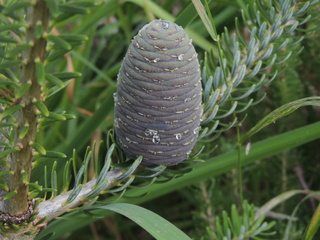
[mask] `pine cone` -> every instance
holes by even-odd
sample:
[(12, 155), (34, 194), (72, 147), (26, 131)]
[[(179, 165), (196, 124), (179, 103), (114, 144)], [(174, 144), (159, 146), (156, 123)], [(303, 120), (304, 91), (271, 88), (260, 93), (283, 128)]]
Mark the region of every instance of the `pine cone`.
[(130, 45), (123, 62), (118, 77), (118, 87), (115, 96), (115, 118), (114, 123), (115, 131), (119, 145), (128, 156), (134, 158), (142, 154), (144, 165), (173, 165), (187, 159), (196, 142), (200, 128), (200, 121), (202, 113), (202, 107), (201, 103), (202, 93), (200, 70), (197, 54), (187, 33), (179, 26), (172, 22), (161, 20), (155, 20), (143, 27), (135, 37)]

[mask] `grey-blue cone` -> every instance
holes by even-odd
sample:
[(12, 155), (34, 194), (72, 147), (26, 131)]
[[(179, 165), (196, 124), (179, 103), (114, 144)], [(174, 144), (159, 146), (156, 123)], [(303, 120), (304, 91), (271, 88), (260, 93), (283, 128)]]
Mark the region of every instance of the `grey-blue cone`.
[(118, 88), (114, 96), (115, 100), (115, 114), (114, 123), (117, 140), (123, 151), (131, 158), (143, 155), (143, 165), (174, 165), (186, 159), (189, 155), (196, 142), (200, 128), (200, 121), (202, 113), (202, 91), (199, 62), (192, 42), (183, 28), (169, 21), (155, 20), (143, 27), (135, 37), (130, 45), (123, 62), (118, 77)]

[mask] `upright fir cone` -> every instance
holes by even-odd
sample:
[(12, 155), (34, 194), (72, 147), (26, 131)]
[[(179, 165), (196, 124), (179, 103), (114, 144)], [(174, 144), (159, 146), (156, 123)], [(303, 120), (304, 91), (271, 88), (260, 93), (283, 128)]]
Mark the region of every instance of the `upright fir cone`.
[(129, 157), (135, 158), (142, 154), (144, 165), (174, 165), (186, 159), (189, 155), (196, 142), (200, 128), (200, 121), (202, 113), (202, 91), (199, 62), (192, 41), (181, 27), (170, 21), (155, 20), (143, 27), (135, 37), (130, 45), (125, 57), (118, 76), (118, 88), (114, 96), (115, 100), (115, 116), (114, 123), (116, 136), (120, 146)]

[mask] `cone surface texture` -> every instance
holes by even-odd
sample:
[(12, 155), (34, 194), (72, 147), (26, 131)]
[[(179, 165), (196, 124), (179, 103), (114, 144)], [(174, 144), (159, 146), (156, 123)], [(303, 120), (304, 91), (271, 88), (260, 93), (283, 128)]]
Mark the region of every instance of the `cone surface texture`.
[(118, 86), (117, 91), (114, 95), (115, 105), (115, 114), (114, 123), (116, 135), (119, 145), (128, 156), (132, 158), (142, 155), (144, 165), (174, 165), (186, 159), (189, 155), (196, 142), (200, 128), (200, 121), (202, 113), (202, 106), (201, 102), (202, 92), (200, 73), (200, 68), (196, 53), (191, 41), (186, 32), (179, 26), (172, 22), (161, 20), (155, 20), (144, 26), (134, 38), (127, 51), (118, 76)]

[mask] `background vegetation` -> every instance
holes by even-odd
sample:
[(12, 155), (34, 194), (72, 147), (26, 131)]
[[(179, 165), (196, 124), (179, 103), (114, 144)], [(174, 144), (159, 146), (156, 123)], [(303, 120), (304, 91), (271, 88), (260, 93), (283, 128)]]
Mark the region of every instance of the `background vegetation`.
[[(149, 233), (132, 221), (118, 214), (113, 214), (102, 206), (115, 201), (138, 204), (160, 215), (175, 225), (193, 239), (288, 239), (292, 240), (309, 239), (304, 235), (319, 204), (320, 196), (320, 149), (319, 98), (300, 100), (312, 96), (320, 96), (320, 48), (319, 21), (316, 12), (320, 10), (319, 3), (313, 2), (312, 10), (299, 17), (309, 20), (277, 41), (274, 46), (279, 46), (287, 39), (294, 39), (278, 52), (277, 63), (261, 71), (247, 81), (236, 95), (243, 94), (267, 74), (266, 80), (274, 80), (257, 87), (239, 108), (243, 107), (254, 98), (253, 104), (243, 112), (233, 110), (228, 116), (223, 117), (216, 130), (199, 141), (194, 154), (205, 147), (201, 154), (184, 164), (168, 168), (156, 180), (152, 175), (146, 180), (137, 177), (130, 187), (117, 182), (122, 197), (110, 191), (99, 198), (93, 208), (77, 210), (49, 223), (36, 239), (46, 239), (54, 231), (53, 239), (115, 239), (119, 240), (154, 239)], [(34, 164), (30, 181), (54, 189), (53, 175), (57, 177), (57, 188), (63, 188), (62, 178), (67, 159), (74, 158), (69, 164), (80, 170), (88, 154), (87, 146), (91, 146), (93, 159), (87, 167), (87, 179), (95, 178), (104, 164), (104, 158), (112, 142), (113, 114), (113, 93), (116, 89), (116, 79), (122, 60), (133, 37), (143, 25), (157, 18), (173, 21), (185, 28), (192, 39), (204, 70), (204, 87), (222, 64), (221, 59), (226, 59), (230, 70), (234, 64), (227, 49), (232, 47), (215, 40), (227, 30), (243, 37), (245, 43), (250, 43), (251, 20), (243, 21), (241, 10), (246, 14), (246, 6), (258, 2), (267, 4), (272, 1), (228, 0), (202, 2), (207, 9), (201, 19), (195, 7), (189, 0), (169, 1), (130, 0), (116, 1), (79, 1), (70, 8), (66, 4), (58, 10), (68, 14), (68, 9), (77, 9), (77, 14), (64, 20), (61, 14), (51, 31), (54, 35), (79, 34), (86, 37), (73, 42), (71, 51), (60, 52), (55, 59), (47, 59), (46, 72), (80, 72), (81, 76), (76, 74), (69, 80), (49, 81), (46, 86), (50, 97), (45, 101), (46, 109), (65, 117), (69, 121), (43, 121), (37, 133), (37, 142), (46, 149), (53, 151), (52, 156), (38, 157)], [(222, 116), (232, 108), (234, 102), (229, 94), (229, 100), (221, 103), (218, 115)], [(48, 198), (55, 195), (55, 191), (38, 191), (31, 189), (35, 196)], [(125, 158), (117, 148), (112, 156), (115, 168), (119, 160)], [(252, 137), (253, 128), (261, 119), (268, 123), (257, 126), (258, 132)], [(243, 56), (249, 56), (248, 46), (242, 43)], [(62, 44), (58, 40), (50, 38), (49, 46)], [(254, 11), (251, 16), (266, 15), (270, 12)], [(209, 130), (218, 122), (213, 121), (202, 127)], [(204, 94), (214, 95), (214, 88), (204, 89)], [(292, 1), (273, 1), (279, 7)], [(258, 235), (260, 230), (267, 235), (254, 238), (254, 232)], [(56, 156), (56, 151), (65, 154), (66, 158)], [(131, 163), (119, 165), (124, 168), (129, 168)], [(251, 65), (256, 66), (259, 59), (254, 59)], [(211, 106), (207, 112), (207, 116), (213, 111)], [(273, 61), (271, 56), (264, 66)], [(244, 238), (240, 238), (241, 231), (246, 234)], [(320, 224), (317, 218), (314, 229)], [(9, 6), (16, 1), (7, 1)], [(72, 179), (71, 186), (78, 180)], [(319, 232), (313, 239), (320, 238)], [(199, 1), (192, 2), (199, 7)], [(205, 15), (208, 21), (205, 27)], [(159, 181), (149, 185), (150, 181)], [(275, 110), (274, 115), (267, 115)], [(211, 98), (204, 99), (205, 103)], [(260, 216), (266, 218), (258, 220)], [(144, 185), (148, 187), (137, 188)]]

